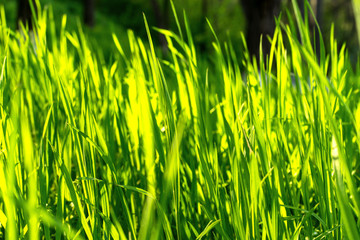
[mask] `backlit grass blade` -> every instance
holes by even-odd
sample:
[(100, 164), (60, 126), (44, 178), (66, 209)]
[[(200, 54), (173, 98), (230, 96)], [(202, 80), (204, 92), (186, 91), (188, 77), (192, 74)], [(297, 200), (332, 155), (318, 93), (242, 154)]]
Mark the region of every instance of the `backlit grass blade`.
[(82, 224), (82, 226), (84, 229), (86, 234), (89, 239), (92, 239), (92, 234), (88, 225), (87, 222), (82, 205), (81, 206), (80, 200), (76, 192), (75, 187), (73, 183), (70, 175), (61, 157), (54, 148), (53, 150), (55, 155), (56, 155), (57, 160), (57, 164), (58, 163), (65, 180), (66, 184), (68, 188), (75, 207), (80, 216)]
[(209, 231), (211, 231), (211, 229), (215, 227), (215, 225), (219, 223), (222, 220), (217, 220), (215, 221), (210, 221), (209, 223), (201, 233), (197, 236), (196, 240), (200, 240), (201, 239), (207, 234), (208, 234)]

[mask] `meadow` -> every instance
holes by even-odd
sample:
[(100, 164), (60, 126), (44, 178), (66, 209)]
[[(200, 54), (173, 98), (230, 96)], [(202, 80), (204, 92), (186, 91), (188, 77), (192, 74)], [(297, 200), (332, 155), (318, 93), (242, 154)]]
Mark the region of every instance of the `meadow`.
[[(351, 65), (345, 45), (339, 45), (332, 35), (329, 40), (320, 38), (320, 49), (315, 49), (311, 30), (301, 16), (296, 1), (292, 1), (294, 17), (289, 17), (286, 24), (279, 17), (274, 35), (261, 40), (271, 42), (271, 53), (265, 56), (260, 52), (259, 60), (244, 51), (239, 57), (234, 44), (218, 42), (215, 32), (213, 39), (214, 52), (208, 58), (202, 57), (194, 43), (188, 21), (180, 22), (175, 10), (174, 15), (178, 28), (173, 31), (150, 28), (144, 15), (144, 26), (147, 30), (148, 40), (144, 41), (128, 30), (128, 51), (115, 32), (112, 39), (116, 50), (109, 61), (103, 58), (101, 47), (90, 44), (80, 25), (77, 31), (67, 31), (67, 16), (62, 17), (60, 30), (56, 29), (51, 9), (39, 10), (34, 25), (34, 34), (24, 29), (15, 31), (6, 26), (4, 7), (0, 14), (0, 239), (9, 239), (324, 239), (359, 239), (360, 213), (359, 178), (360, 174), (360, 81), (360, 65)], [(168, 56), (162, 57), (151, 39), (159, 32), (164, 34), (168, 43)], [(325, 41), (331, 47), (325, 50)]]

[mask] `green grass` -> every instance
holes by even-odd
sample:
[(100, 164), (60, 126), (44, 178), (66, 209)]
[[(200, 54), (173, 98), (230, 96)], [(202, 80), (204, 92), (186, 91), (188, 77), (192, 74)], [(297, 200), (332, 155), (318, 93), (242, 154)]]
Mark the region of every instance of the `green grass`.
[[(96, 18), (96, 25), (92, 28), (84, 26), (83, 30), (87, 36), (87, 41), (93, 44), (101, 44), (101, 56), (107, 60), (115, 49), (111, 36), (112, 32), (116, 32), (119, 33), (119, 39), (125, 43), (126, 39), (126, 29), (124, 25), (120, 25), (121, 21), (111, 18), (101, 11), (97, 9), (95, 16)], [(42, 8), (51, 12), (51, 19), (48, 19), (47, 23), (56, 25), (54, 29), (57, 35), (58, 35), (61, 28), (61, 18), (66, 12), (67, 20), (66, 29), (70, 32), (78, 30), (78, 25), (84, 20), (82, 19), (83, 13), (83, 5), (81, 1), (77, 1), (65, 0), (61, 1), (53, 0), (40, 0)], [(0, 6), (3, 6), (5, 10), (5, 17), (7, 22), (7, 26), (12, 30), (16, 29), (17, 7), (17, 0), (0, 0)], [(138, 16), (142, 16), (140, 12)], [(48, 47), (51, 49), (52, 45)]]
[[(315, 51), (308, 27), (301, 18), (297, 5), (293, 0), (295, 18), (286, 25), (278, 18), (276, 32), (271, 37), (271, 53), (257, 60), (245, 52), (240, 59), (231, 43), (219, 43), (214, 32), (214, 54), (208, 62), (198, 55), (187, 19), (180, 23), (176, 14), (177, 31), (157, 30), (165, 35), (169, 44), (169, 57), (161, 60), (152, 41), (153, 32), (144, 19), (149, 41), (144, 42), (129, 30), (127, 43), (118, 40), (118, 35), (113, 35), (115, 51), (111, 63), (104, 63), (100, 51), (94, 52), (80, 26), (77, 32), (67, 32), (66, 27), (67, 17), (62, 18), (61, 31), (57, 34), (50, 10), (38, 11), (35, 38), (28, 34), (11, 31), (6, 25), (4, 9), (0, 13), (0, 200), (0, 238), (9, 239), (292, 239), (359, 239), (360, 198), (359, 193), (360, 160), (359, 148), (360, 138), (359, 69), (352, 70), (346, 48), (338, 45), (333, 36), (329, 39), (321, 39), (319, 60)], [(324, 41), (329, 42), (331, 49), (325, 53)], [(124, 44), (129, 46), (130, 54), (123, 50)]]

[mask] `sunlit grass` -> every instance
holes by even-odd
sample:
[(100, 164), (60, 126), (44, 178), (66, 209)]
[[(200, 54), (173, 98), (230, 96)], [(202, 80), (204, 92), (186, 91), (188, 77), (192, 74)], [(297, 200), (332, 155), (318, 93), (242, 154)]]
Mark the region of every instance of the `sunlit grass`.
[[(66, 27), (67, 17), (63, 17), (59, 35), (53, 23), (51, 10), (38, 11), (34, 34), (29, 34), (25, 28), (21, 32), (14, 32), (7, 27), (3, 8), (1, 12), (0, 34), (0, 238), (13, 239), (284, 239), (359, 239), (360, 198), (359, 193), (359, 149), (360, 137), (359, 72), (352, 69), (346, 48), (338, 45), (332, 34), (331, 39), (320, 39), (320, 49), (314, 50), (310, 31), (293, 0), (295, 18), (286, 25), (277, 18), (277, 27), (271, 41), (271, 54), (256, 59), (245, 52), (241, 59), (237, 56), (231, 43), (219, 43), (214, 32), (214, 53), (209, 61), (199, 54), (192, 40), (190, 25), (184, 16), (184, 23), (179, 22), (174, 10), (174, 16), (178, 27), (176, 31), (154, 29), (166, 36), (170, 53), (163, 59), (158, 56), (152, 41), (152, 31), (144, 17), (149, 42), (144, 42), (129, 30), (128, 38), (129, 52), (125, 52), (115, 32), (113, 38), (116, 50), (110, 63), (101, 58), (101, 50), (89, 45), (87, 38), (79, 27), (78, 32), (67, 32)], [(325, 53), (324, 41), (330, 43), (331, 48)]]

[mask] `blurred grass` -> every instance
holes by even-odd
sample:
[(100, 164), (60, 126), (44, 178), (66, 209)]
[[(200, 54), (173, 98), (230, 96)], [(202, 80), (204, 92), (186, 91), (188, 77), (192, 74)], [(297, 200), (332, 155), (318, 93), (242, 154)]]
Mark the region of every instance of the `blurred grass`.
[[(88, 35), (88, 41), (101, 45), (101, 53), (108, 62), (114, 50), (110, 35), (116, 33), (125, 46), (126, 50), (129, 50), (126, 41), (127, 35), (126, 31), (130, 29), (143, 39), (146, 39), (147, 35), (143, 25), (142, 13), (145, 13), (151, 26), (156, 26), (156, 21), (150, 1), (134, 0), (130, 1), (118, 0), (106, 0), (97, 2), (95, 14), (96, 20), (95, 28), (90, 28), (84, 27), (85, 34)], [(219, 2), (209, 2), (207, 16), (214, 25), (214, 29), (218, 30), (219, 38), (223, 41), (231, 39), (234, 43), (241, 43), (241, 31), (245, 28), (245, 23), (240, 5), (236, 0), (227, 0)], [(201, 1), (192, 1), (176, 0), (174, 3), (178, 12), (181, 23), (183, 22), (182, 11), (187, 10), (192, 23), (193, 29), (194, 40), (202, 46), (202, 51), (212, 51), (211, 41), (208, 40), (212, 35), (208, 30), (206, 21), (202, 11)], [(82, 22), (83, 10), (83, 5), (82, 1), (63, 0), (40, 0), (41, 3), (44, 8), (51, 7), (54, 17), (54, 22), (58, 32), (60, 29), (61, 19), (63, 14), (68, 15), (67, 28), (70, 31), (76, 31), (79, 22)], [(17, 0), (0, 0), (0, 5), (4, 5), (8, 24), (11, 29), (16, 29)], [(176, 26), (171, 19), (171, 12), (169, 12), (170, 20), (169, 26)], [(158, 45), (158, 36), (154, 35), (154, 42)]]
[[(205, 58), (195, 45), (190, 22), (184, 14), (173, 13), (177, 30), (152, 29), (144, 16), (146, 41), (127, 30), (125, 42), (116, 32), (109, 37), (115, 50), (108, 63), (103, 60), (102, 43), (92, 43), (91, 35), (78, 24), (74, 30), (71, 16), (62, 16), (57, 28), (51, 8), (39, 10), (34, 35), (27, 31), (15, 32), (7, 26), (4, 7), (0, 13), (0, 238), (11, 239), (290, 239), (358, 239), (360, 208), (359, 187), (360, 171), (359, 156), (360, 138), (359, 69), (352, 69), (347, 49), (337, 43), (333, 27), (329, 39), (320, 37), (320, 55), (316, 54), (309, 28), (302, 18), (295, 0), (291, 3), (295, 16), (287, 24), (276, 18), (277, 27), (273, 36), (269, 36), (272, 51), (256, 60), (245, 51), (239, 56), (234, 49), (246, 47), (246, 41), (239, 46), (219, 40), (212, 25), (208, 25), (214, 51)], [(157, 32), (163, 33), (169, 44), (169, 56), (165, 59), (159, 57), (153, 38)], [(327, 52), (323, 42), (328, 42), (330, 48)]]

